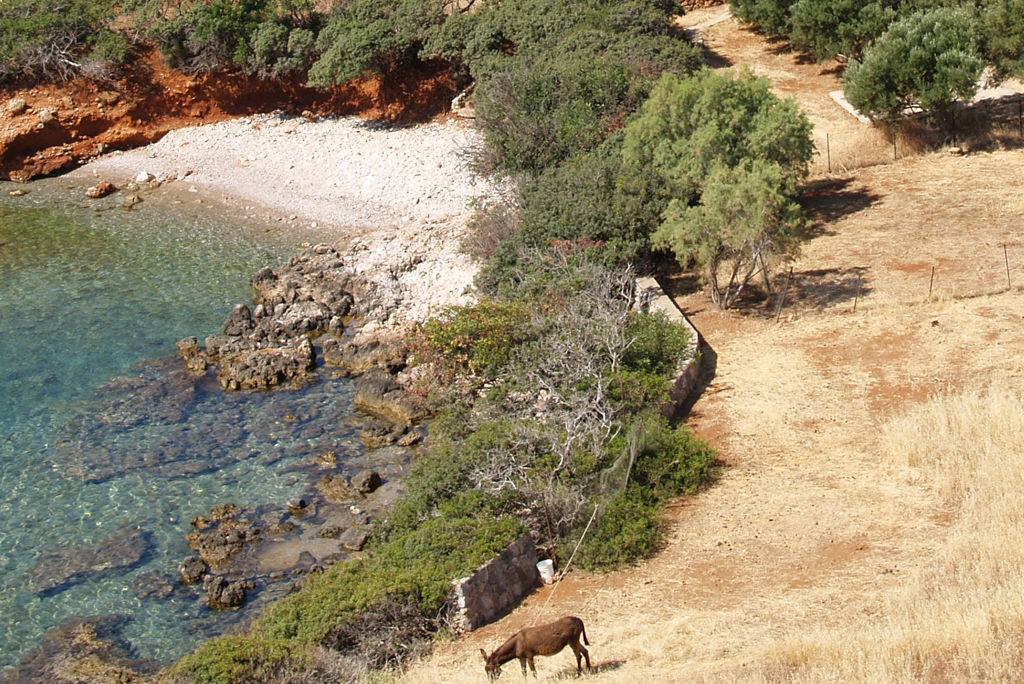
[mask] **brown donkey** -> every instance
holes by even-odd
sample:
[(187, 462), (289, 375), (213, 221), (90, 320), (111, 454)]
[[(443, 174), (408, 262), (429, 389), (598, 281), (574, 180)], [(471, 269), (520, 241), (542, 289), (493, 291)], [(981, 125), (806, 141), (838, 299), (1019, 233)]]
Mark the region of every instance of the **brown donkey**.
[(538, 655), (549, 656), (559, 653), (567, 644), (571, 646), (577, 661), (577, 673), (581, 672), (581, 657), (586, 659), (587, 669), (591, 668), (588, 650), (579, 643), (581, 634), (585, 644), (589, 645), (582, 620), (574, 616), (567, 616), (548, 624), (522, 629), (489, 655), (481, 648), (485, 663), (485, 670), (491, 679), (495, 679), (501, 672), (500, 667), (514, 658), (519, 658), (524, 678), (528, 662), (535, 677), (534, 657)]

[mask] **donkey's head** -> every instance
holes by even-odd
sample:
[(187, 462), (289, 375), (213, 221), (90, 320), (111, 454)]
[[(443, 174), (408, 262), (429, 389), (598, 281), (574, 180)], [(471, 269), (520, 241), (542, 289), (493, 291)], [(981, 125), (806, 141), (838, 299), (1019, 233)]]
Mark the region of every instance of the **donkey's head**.
[(501, 667), (493, 653), (490, 657), (481, 647), (480, 651), (485, 661), (485, 670), (490, 680), (496, 680), (501, 673)]

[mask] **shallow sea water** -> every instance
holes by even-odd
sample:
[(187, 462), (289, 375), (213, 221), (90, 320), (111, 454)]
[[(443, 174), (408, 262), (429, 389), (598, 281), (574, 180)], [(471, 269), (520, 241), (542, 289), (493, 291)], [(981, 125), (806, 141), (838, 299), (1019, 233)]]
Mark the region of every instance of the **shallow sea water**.
[[(211, 386), (174, 405), (174, 416), (146, 416), (145, 406), (168, 398), (152, 391), (148, 380), (176, 367), (174, 342), (190, 334), (202, 338), (217, 331), (233, 304), (251, 299), (248, 277), (258, 268), (279, 263), (315, 236), (227, 218), (189, 202), (145, 201), (130, 212), (116, 207), (116, 198), (86, 204), (79, 188), (70, 190), (57, 178), (32, 184), (26, 197), (8, 197), (9, 184), (0, 184), (0, 442), (0, 669), (13, 664), (44, 632), (68, 616), (119, 613), (132, 617), (124, 633), (144, 658), (172, 659), (239, 617), (230, 613), (210, 614), (196, 595), (178, 593), (164, 600), (138, 598), (131, 583), (144, 573), (172, 573), (188, 551), (185, 540), (191, 518), (229, 500), (241, 506), (284, 501), (305, 491), (309, 484), (286, 468), (324, 449), (356, 449), (349, 382), (321, 380), (302, 390), (226, 395)], [(154, 548), (139, 567), (82, 582), (46, 597), (34, 593), (29, 573), (47, 549), (89, 546), (127, 523), (149, 531)], [(138, 454), (164, 454), (154, 445), (173, 445), (180, 467), (153, 467)], [(140, 416), (126, 420), (122, 403), (133, 403)]]

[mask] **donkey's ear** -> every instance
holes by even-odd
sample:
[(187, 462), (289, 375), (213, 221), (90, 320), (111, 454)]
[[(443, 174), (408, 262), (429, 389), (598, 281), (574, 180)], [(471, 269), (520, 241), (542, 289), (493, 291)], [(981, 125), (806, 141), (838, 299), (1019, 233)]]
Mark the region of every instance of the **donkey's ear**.
[(488, 659), (487, 653), (481, 647), (480, 651), (485, 661), (485, 663)]

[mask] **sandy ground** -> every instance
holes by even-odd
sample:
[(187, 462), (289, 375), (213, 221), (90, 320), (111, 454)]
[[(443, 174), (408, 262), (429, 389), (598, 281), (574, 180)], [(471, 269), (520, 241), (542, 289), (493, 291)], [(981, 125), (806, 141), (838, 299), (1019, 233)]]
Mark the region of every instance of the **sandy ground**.
[(71, 179), (106, 180), (120, 186), (141, 174), (149, 174), (166, 187), (172, 183), (183, 191), (205, 195), (241, 217), (257, 218), (273, 225), (312, 227), (323, 239), (349, 252), (354, 271), (375, 283), (376, 293), (391, 302), (390, 323), (421, 319), (441, 307), (466, 301), (477, 266), (458, 247), (476, 200), (508, 191), (505, 183), (477, 175), (470, 167), (471, 156), (482, 140), (472, 123), (451, 118), (408, 127), (391, 126), (351, 117), (334, 117), (316, 120), (276, 113), (175, 130), (156, 143), (134, 150), (106, 155), (71, 173)]

